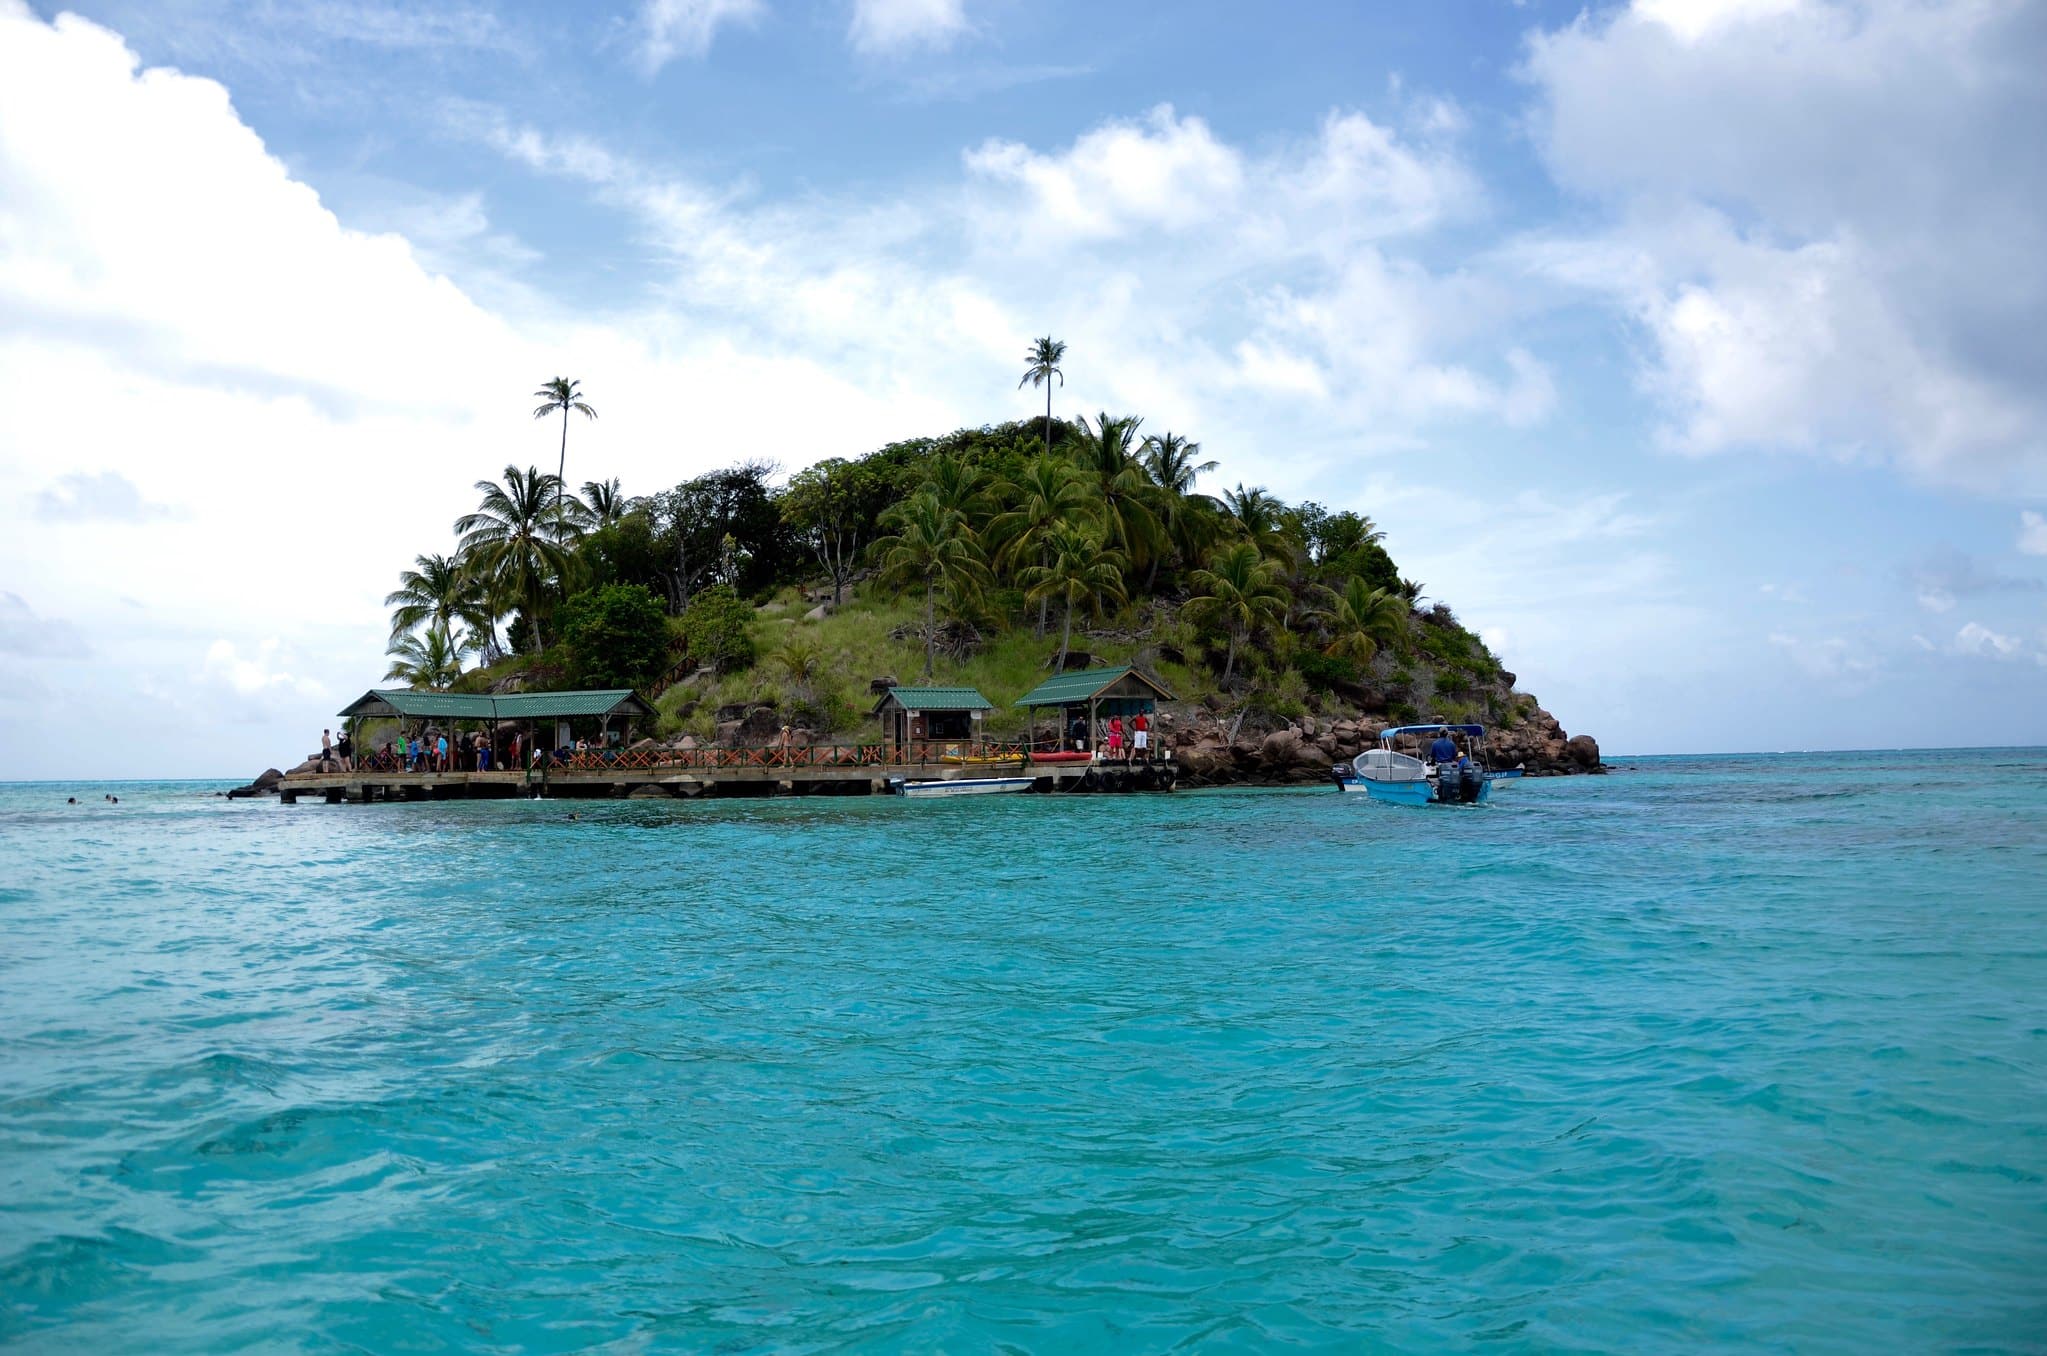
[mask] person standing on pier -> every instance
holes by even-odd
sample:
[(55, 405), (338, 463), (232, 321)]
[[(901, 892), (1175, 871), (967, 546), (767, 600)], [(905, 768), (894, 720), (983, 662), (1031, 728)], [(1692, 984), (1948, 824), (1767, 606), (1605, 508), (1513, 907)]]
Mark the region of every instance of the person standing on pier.
[(1132, 733), (1133, 755), (1137, 761), (1150, 762), (1149, 741), (1149, 722), (1146, 714), (1140, 710), (1134, 717), (1132, 723)]
[(333, 742), (330, 730), (323, 729), (321, 752), (321, 759), (322, 763), (333, 760), (334, 756)]

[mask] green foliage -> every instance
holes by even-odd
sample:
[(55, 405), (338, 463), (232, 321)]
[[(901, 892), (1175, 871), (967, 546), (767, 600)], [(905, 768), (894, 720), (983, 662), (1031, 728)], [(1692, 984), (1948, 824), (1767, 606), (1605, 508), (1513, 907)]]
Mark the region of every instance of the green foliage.
[(1330, 692), (1342, 687), (1356, 686), (1360, 680), (1360, 670), (1350, 659), (1309, 649), (1302, 649), (1294, 656), (1293, 665), (1311, 689), (1320, 692)]
[[(508, 467), (502, 482), (478, 482), (484, 501), (456, 526), (463, 539), (452, 556), (420, 556), (391, 596), (395, 642), (434, 629), (444, 649), (476, 652), (483, 668), (451, 681), (483, 684), (516, 674), (532, 685), (640, 682), (667, 669), (669, 634), (715, 673), (657, 696), (665, 726), (709, 734), (712, 710), (731, 701), (772, 701), (813, 729), (856, 730), (871, 701), (867, 681), (883, 674), (927, 680), (976, 684), (1001, 704), (1039, 681), (1071, 649), (1110, 664), (1135, 658), (1192, 702), (1213, 697), (1290, 714), (1348, 705), (1362, 691), (1386, 690), (1426, 716), (1447, 703), (1524, 719), (1516, 702), (1502, 702), (1500, 661), (1442, 605), (1427, 606), (1419, 584), (1402, 579), (1371, 517), (1310, 502), (1293, 507), (1251, 485), (1212, 498), (1199, 483), (1218, 467), (1189, 436), (1145, 434), (1136, 415), (1066, 422), (1046, 406), (1044, 415), (891, 444), (863, 456), (821, 459), (779, 485), (771, 462), (748, 460), (643, 498), (627, 498), (617, 480), (590, 479), (572, 501), (555, 475)], [(1050, 338), (1031, 345), (1023, 386), (1058, 387), (1064, 346)], [(980, 638), (967, 659), (939, 653), (939, 614), (974, 625)], [(542, 388), (543, 415), (561, 418), (584, 409), (573, 382)], [(796, 588), (827, 580), (836, 606), (824, 619), (804, 618), (815, 596)], [(1020, 729), (1023, 712), (991, 713), (989, 732)], [(683, 614), (661, 627), (649, 608)]]
[(453, 638), (445, 625), (433, 625), (423, 633), (406, 633), (394, 640), (387, 651), (393, 661), (384, 676), (386, 680), (403, 681), (409, 688), (425, 690), (446, 690), (462, 676), (461, 660), (464, 650), (460, 642)]
[(755, 613), (730, 584), (720, 584), (700, 591), (694, 596), (680, 618), (679, 630), (687, 656), (701, 664), (712, 664), (723, 673), (748, 668), (754, 663), (757, 652), (752, 630)]
[(636, 584), (611, 584), (574, 594), (560, 609), (560, 629), (574, 679), (579, 685), (600, 688), (644, 687), (666, 670), (670, 651), (666, 611), (662, 601), (646, 588)]

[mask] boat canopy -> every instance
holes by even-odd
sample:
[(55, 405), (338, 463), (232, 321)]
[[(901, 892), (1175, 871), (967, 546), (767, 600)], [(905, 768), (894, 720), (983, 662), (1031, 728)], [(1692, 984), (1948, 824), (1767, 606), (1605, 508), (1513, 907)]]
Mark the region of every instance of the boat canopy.
[(1380, 739), (1386, 740), (1398, 735), (1409, 734), (1433, 734), (1454, 733), (1481, 738), (1485, 733), (1484, 726), (1474, 723), (1457, 724), (1431, 723), (1390, 727), (1381, 732)]

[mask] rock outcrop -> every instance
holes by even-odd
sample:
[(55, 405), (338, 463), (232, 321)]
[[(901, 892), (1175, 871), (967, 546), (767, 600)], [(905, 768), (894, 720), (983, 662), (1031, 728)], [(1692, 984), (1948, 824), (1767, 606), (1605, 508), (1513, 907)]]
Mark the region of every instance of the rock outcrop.
[(251, 798), (262, 795), (276, 794), (283, 775), (279, 770), (270, 767), (253, 780), (250, 784), (230, 790), (226, 794), (229, 799)]
[[(1377, 743), (1381, 731), (1394, 722), (1365, 714), (1308, 716), (1296, 721), (1258, 725), (1247, 719), (1232, 740), (1230, 728), (1211, 712), (1196, 707), (1161, 712), (1162, 743), (1170, 747), (1184, 782), (1190, 786), (1238, 784), (1286, 785), (1327, 779), (1333, 765), (1347, 761)], [(1596, 740), (1589, 736), (1569, 736), (1551, 714), (1538, 708), (1508, 728), (1488, 729), (1488, 746), (1492, 764), (1500, 768), (1522, 767), (1529, 776), (1540, 776), (1603, 771)]]

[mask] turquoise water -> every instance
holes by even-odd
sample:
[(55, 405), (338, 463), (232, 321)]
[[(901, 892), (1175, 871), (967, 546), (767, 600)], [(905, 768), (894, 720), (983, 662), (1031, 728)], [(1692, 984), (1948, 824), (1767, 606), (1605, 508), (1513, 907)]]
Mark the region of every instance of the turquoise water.
[(1612, 777), (1527, 782), (1473, 811), (1381, 807), (1319, 789), (908, 803), (887, 799), (663, 804), (527, 802), (363, 807), (224, 803), (191, 786), (0, 788), (0, 1337), (32, 1350), (1156, 1351), (1169, 1349), (2041, 1351), (2047, 1327), (2047, 752), (1648, 760)]

